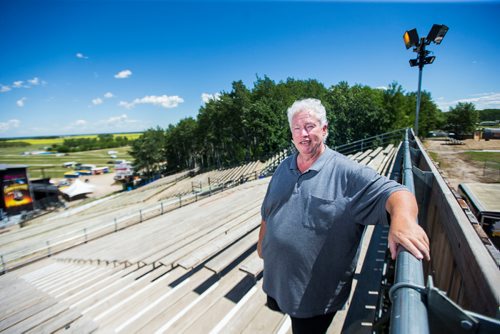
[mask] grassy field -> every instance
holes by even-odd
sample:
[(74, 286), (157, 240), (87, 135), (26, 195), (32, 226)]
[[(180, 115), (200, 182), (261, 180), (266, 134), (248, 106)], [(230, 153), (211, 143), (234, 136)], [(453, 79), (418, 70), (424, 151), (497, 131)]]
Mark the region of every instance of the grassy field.
[(496, 152), (464, 152), (463, 155), (465, 159), (470, 161), (485, 162), (485, 161), (490, 162), (500, 163), (500, 153)]
[[(131, 147), (125, 147), (70, 153), (63, 156), (56, 156), (55, 154), (47, 155), (23, 155), (24, 152), (38, 151), (43, 149), (44, 146), (49, 146), (59, 139), (61, 144), (64, 138), (59, 138), (55, 139), (33, 139), (13, 140), (20, 141), (30, 142), (31, 146), (2, 148), (0, 150), (0, 163), (5, 164), (19, 164), (28, 166), (29, 177), (32, 179), (41, 177), (64, 178), (64, 173), (72, 170), (63, 167), (63, 163), (75, 161), (84, 164), (93, 164), (99, 167), (107, 166), (114, 167), (113, 159), (106, 153), (110, 150), (116, 151), (117, 159), (131, 161), (132, 159), (128, 152)], [(135, 137), (131, 135), (127, 134), (128, 139), (137, 138), (139, 134)], [(83, 137), (94, 137), (92, 136), (80, 136)]]

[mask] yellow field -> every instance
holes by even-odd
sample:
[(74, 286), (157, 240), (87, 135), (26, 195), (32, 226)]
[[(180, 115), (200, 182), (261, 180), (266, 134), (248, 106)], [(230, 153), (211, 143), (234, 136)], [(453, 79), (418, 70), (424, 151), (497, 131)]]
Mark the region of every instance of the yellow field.
[[(20, 139), (11, 139), (6, 142), (16, 142), (20, 141), (30, 143), (28, 144), (34, 145), (49, 146), (53, 144), (62, 144), (65, 138), (66, 139), (89, 138), (97, 138), (97, 135), (80, 135), (76, 136), (63, 136), (56, 138), (42, 138)], [(134, 140), (138, 138), (142, 133), (128, 133), (126, 134), (118, 133), (113, 135), (114, 137), (119, 136), (126, 136), (130, 140)]]

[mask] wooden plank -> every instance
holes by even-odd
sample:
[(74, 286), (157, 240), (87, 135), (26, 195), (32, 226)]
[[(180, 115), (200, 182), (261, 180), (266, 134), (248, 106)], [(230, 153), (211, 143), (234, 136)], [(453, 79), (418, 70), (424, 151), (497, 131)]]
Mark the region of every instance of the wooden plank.
[[(244, 236), (248, 233), (254, 231), (259, 225), (261, 220), (260, 215), (256, 214), (253, 218), (243, 223), (236, 228), (217, 235), (208, 242), (197, 249), (192, 251), (189, 255), (175, 262), (186, 269), (191, 269), (208, 259), (232, 243)], [(256, 241), (256, 236), (252, 239)]]
[(115, 290), (111, 295), (106, 290), (105, 298), (98, 298), (98, 302), (90, 305), (85, 309), (82, 312), (92, 317), (97, 321), (99, 318), (104, 316), (114, 305), (119, 303), (123, 300), (134, 294), (150, 284), (152, 280), (158, 277), (166, 268), (160, 268), (145, 274), (133, 280), (126, 281), (119, 285), (119, 289)]
[[(105, 331), (112, 328), (116, 331), (124, 330), (128, 324), (138, 320), (148, 311), (159, 304), (162, 299), (170, 296), (175, 287), (172, 287), (172, 283), (186, 278), (186, 271), (180, 268), (178, 268), (166, 274), (144, 286), (132, 294), (125, 296), (121, 299), (116, 301), (116, 303), (94, 318), (98, 321), (101, 328)], [(182, 282), (178, 286), (182, 286)]]
[[(228, 287), (229, 291), (225, 290), (219, 291), (214, 291), (212, 297), (212, 302), (207, 297), (198, 308), (204, 310), (197, 319), (190, 324), (185, 330), (186, 333), (198, 333), (202, 334), (211, 332), (225, 317), (232, 309), (236, 307), (238, 303), (245, 295), (249, 291), (254, 287), (254, 280), (246, 276), (241, 275), (241, 280), (237, 283), (229, 284)], [(234, 270), (233, 273), (238, 271)]]
[[(231, 246), (225, 249), (222, 253), (217, 255), (216, 257), (205, 264), (205, 267), (215, 272), (215, 273), (219, 273), (244, 253), (250, 249), (250, 248), (255, 247), (258, 239), (259, 229), (255, 229), (240, 240), (236, 242)], [(258, 221), (257, 228), (260, 223)], [(260, 216), (259, 219), (260, 222)]]
[(267, 306), (261, 306), (261, 307), (252, 319), (248, 324), (246, 328), (241, 332), (242, 334), (261, 333), (263, 334), (268, 333), (276, 332), (283, 320), (283, 318), (287, 316), (282, 313), (270, 310)]
[[(179, 316), (173, 321), (163, 325), (160, 328), (159, 332), (168, 333), (173, 332), (177, 333), (186, 331), (193, 323), (198, 321), (201, 316), (216, 303), (217, 300), (221, 298), (235, 286), (241, 279), (245, 277), (245, 274), (239, 271), (235, 270), (223, 277), (210, 288), (200, 295), (199, 301), (191, 307), (187, 307), (178, 314)], [(212, 287), (214, 289), (209, 291)], [(203, 325), (202, 321), (200, 325)]]
[(81, 299), (73, 300), (73, 303), (69, 305), (71, 308), (78, 307), (83, 310), (88, 310), (89, 311), (97, 307), (102, 303), (106, 302), (106, 298), (131, 285), (137, 284), (137, 280), (138, 282), (142, 276), (152, 269), (150, 266), (145, 266), (117, 280), (111, 284), (105, 286)]
[(81, 316), (81, 317), (77, 319), (73, 322), (65, 327), (55, 331), (53, 332), (58, 334), (70, 332), (71, 333), (91, 333), (95, 332), (98, 328), (98, 325), (93, 321), (89, 318), (85, 316)]
[(57, 301), (53, 299), (42, 299), (35, 302), (31, 303), (26, 307), (20, 308), (14, 313), (9, 314), (8, 316), (0, 321), (0, 332), (8, 329), (32, 318), (37, 314), (48, 308), (55, 306), (57, 303)]
[(57, 303), (44, 309), (28, 318), (25, 319), (19, 322), (5, 330), (4, 333), (8, 334), (12, 333), (14, 334), (23, 333), (28, 331), (34, 328), (40, 324), (50, 319), (58, 316), (68, 309), (68, 306), (60, 303)]
[(216, 331), (212, 331), (210, 334), (224, 333), (233, 334), (241, 333), (249, 324), (255, 317), (262, 307), (265, 307), (266, 301), (266, 296), (262, 289), (262, 279), (255, 286), (256, 289), (248, 299), (244, 301), (244, 304), (238, 308), (237, 312), (236, 312), (225, 323), (226, 324)]
[(68, 309), (54, 317), (29, 330), (24, 333), (52, 333), (58, 330), (65, 328), (72, 323), (78, 319), (82, 316), (80, 313), (75, 310)]
[(164, 324), (169, 321), (197, 299), (201, 293), (201, 287), (205, 287), (214, 282), (214, 277), (213, 273), (205, 268), (203, 268), (191, 276), (173, 287), (177, 287), (176, 291), (170, 295), (168, 299), (164, 300), (153, 309), (142, 315), (141, 318), (128, 325), (123, 331), (126, 332), (153, 333)]
[(239, 269), (255, 278), (261, 274), (263, 270), (263, 261), (258, 255), (257, 251), (254, 251), (239, 267)]
[(171, 265), (183, 257), (192, 252), (197, 248), (206, 244), (210, 242), (216, 238), (222, 233), (228, 232), (233, 228), (244, 222), (248, 219), (259, 214), (259, 210), (255, 207), (254, 209), (235, 219), (222, 226), (215, 228), (206, 234), (198, 236), (198, 238), (194, 240), (190, 240), (190, 243), (185, 243), (182, 247), (178, 248), (172, 253), (158, 260), (158, 262), (164, 265)]

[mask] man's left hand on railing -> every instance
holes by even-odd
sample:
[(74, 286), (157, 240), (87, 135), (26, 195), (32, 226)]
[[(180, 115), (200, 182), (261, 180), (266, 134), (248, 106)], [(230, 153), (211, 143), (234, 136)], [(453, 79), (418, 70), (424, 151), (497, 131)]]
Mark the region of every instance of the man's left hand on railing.
[(417, 224), (418, 207), (414, 195), (408, 191), (399, 191), (392, 194), (387, 201), (386, 205), (386, 209), (389, 213), (391, 217), (391, 223), (389, 231), (388, 242), (391, 253), (392, 259), (395, 259), (397, 255), (397, 246), (400, 245), (413, 254), (416, 258), (430, 260), (430, 244), (426, 232)]

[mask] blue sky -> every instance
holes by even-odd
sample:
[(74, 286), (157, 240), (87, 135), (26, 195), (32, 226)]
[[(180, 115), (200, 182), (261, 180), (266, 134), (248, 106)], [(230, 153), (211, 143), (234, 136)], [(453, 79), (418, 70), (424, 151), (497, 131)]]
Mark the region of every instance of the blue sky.
[(430, 92), (435, 102), (445, 111), (459, 101), (474, 102), (479, 109), (500, 107), (500, 1), (458, 2), (447, 1), (436, 3), (429, 1), (396, 2), (330, 1), (301, 2), (293, 1), (208, 1), (52, 0), (0, 0), (0, 137), (139, 131), (158, 126), (164, 128), (188, 116), (195, 117), (206, 99), (216, 97), (217, 92), (230, 91), (232, 81), (241, 80), (251, 89), (257, 77), (266, 75), (277, 82), (291, 77), (297, 79), (317, 79), (328, 87), (341, 81), (381, 88), (396, 80), (407, 91), (417, 91), (418, 70), (409, 66), (408, 61), (417, 54), (405, 49), (402, 37), (405, 30), (416, 28), (421, 36), (425, 36), (434, 23), (448, 25), (449, 31), (441, 45), (430, 44), (436, 58), (434, 64), (424, 67), (422, 88)]

